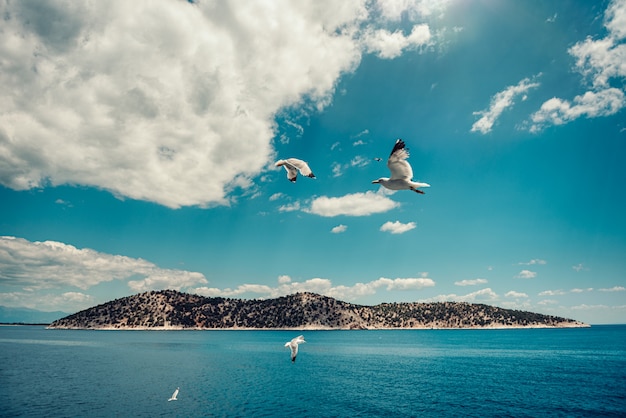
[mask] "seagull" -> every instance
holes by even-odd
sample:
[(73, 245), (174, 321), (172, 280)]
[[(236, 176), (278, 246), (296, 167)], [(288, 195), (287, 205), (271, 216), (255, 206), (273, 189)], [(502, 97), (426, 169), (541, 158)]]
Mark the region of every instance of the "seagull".
[(380, 184), (386, 188), (392, 190), (405, 190), (409, 189), (421, 194), (425, 193), (418, 188), (431, 186), (427, 183), (421, 183), (412, 181), (413, 173), (411, 166), (406, 160), (409, 156), (408, 149), (405, 148), (405, 144), (403, 140), (397, 139), (393, 149), (387, 161), (387, 165), (391, 172), (391, 178), (387, 178), (383, 177), (371, 182)]
[(295, 338), (294, 338), (289, 342), (285, 343), (285, 347), (289, 347), (291, 350), (291, 361), (294, 363), (298, 352), (298, 346), (300, 343), (304, 343), (306, 342), (304, 339), (303, 335), (301, 335)]
[(302, 175), (312, 178), (315, 178), (315, 176), (306, 162), (295, 158), (289, 158), (284, 160), (280, 160), (275, 163), (275, 166), (278, 167), (283, 166), (287, 172), (287, 176), (290, 181), (295, 183), (297, 176), (299, 170)]
[(179, 388), (177, 386), (177, 389), (173, 392), (172, 396), (167, 400), (169, 401), (177, 401), (177, 396), (179, 392)]

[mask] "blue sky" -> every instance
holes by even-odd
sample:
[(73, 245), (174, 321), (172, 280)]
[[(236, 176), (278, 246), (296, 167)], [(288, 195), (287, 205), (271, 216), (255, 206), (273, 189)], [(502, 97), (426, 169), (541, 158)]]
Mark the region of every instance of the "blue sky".
[[(29, 1), (0, 3), (4, 22), (0, 30), (0, 218), (0, 305), (71, 312), (138, 292), (168, 288), (209, 296), (267, 298), (309, 290), (362, 305), (396, 301), (467, 301), (570, 317), (590, 323), (626, 323), (626, 168), (622, 160), (626, 150), (626, 1), (358, 1), (190, 2), (164, 1), (126, 2)], [(385, 162), (397, 137), (407, 142), (415, 180), (431, 184), (423, 196), (406, 190), (391, 194), (370, 181), (389, 174)], [(317, 177), (290, 183), (273, 161), (291, 157), (307, 160)]]

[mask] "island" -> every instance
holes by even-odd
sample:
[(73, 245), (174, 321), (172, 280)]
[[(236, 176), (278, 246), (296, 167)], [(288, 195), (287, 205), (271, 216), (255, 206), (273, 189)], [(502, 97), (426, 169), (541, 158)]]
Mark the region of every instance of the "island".
[(118, 299), (75, 313), (52, 322), (48, 327), (52, 329), (149, 329), (196, 329), (200, 330), (221, 329), (302, 329), (315, 330), (418, 329), (556, 328), (589, 327), (584, 323), (570, 319), (530, 312), (500, 308), (494, 306), (461, 302), (408, 303), (384, 303), (373, 306), (353, 304), (318, 294), (305, 292), (269, 299), (255, 299), (251, 300), (216, 297), (207, 297), (170, 290), (146, 292)]

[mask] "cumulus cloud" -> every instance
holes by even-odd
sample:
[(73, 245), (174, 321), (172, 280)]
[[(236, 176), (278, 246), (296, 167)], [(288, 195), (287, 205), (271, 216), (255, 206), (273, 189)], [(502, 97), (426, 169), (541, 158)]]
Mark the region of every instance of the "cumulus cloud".
[(518, 96), (526, 94), (528, 90), (538, 87), (540, 83), (534, 82), (530, 78), (525, 78), (516, 85), (508, 87), (504, 90), (495, 94), (491, 100), (490, 106), (488, 110), (474, 112), (475, 115), (479, 115), (482, 117), (472, 125), (471, 132), (479, 132), (483, 134), (491, 132), (493, 126), (500, 115), (508, 108), (514, 105), (514, 101)]
[(393, 222), (389, 221), (383, 224), (380, 228), (380, 231), (386, 232), (390, 232), (392, 234), (401, 234), (409, 231), (417, 227), (415, 222), (411, 222), (404, 224), (398, 221)]
[[(531, 115), (531, 123), (530, 130), (535, 132), (540, 130), (547, 125), (561, 125), (572, 121), (580, 117), (586, 117), (590, 118), (613, 115), (623, 109), (626, 104), (626, 99), (623, 88), (623, 82), (626, 75), (626, 45), (624, 41), (626, 34), (626, 0), (613, 0), (605, 10), (604, 23), (608, 33), (606, 37), (595, 40), (590, 37), (572, 46), (568, 51), (570, 55), (576, 59), (576, 68), (590, 81), (591, 89), (583, 94), (574, 97), (573, 102), (555, 97), (546, 101), (537, 112)], [(617, 80), (620, 87), (616, 88), (610, 85), (611, 80)]]
[(555, 97), (543, 103), (539, 111), (535, 112), (531, 117), (533, 124), (532, 131), (536, 131), (547, 124), (560, 125), (570, 122), (582, 116), (591, 117), (608, 116), (616, 113), (624, 107), (625, 100), (625, 96), (623, 92), (616, 88), (608, 88), (598, 92), (588, 91), (582, 95), (576, 96), (573, 101), (573, 104), (568, 101)]
[(291, 277), (288, 275), (280, 275), (278, 278), (278, 283), (280, 283), (282, 284), (291, 282)]
[(477, 279), (467, 279), (455, 282), (454, 284), (457, 286), (472, 286), (489, 283), (487, 279), (479, 278), (475, 278)]
[(45, 289), (56, 289), (66, 286), (72, 286), (82, 290), (86, 290), (101, 283), (117, 280), (137, 279), (128, 282), (129, 287), (136, 291), (167, 288), (176, 289), (207, 283), (206, 279), (201, 273), (160, 268), (151, 262), (141, 259), (103, 253), (86, 248), (80, 249), (68, 244), (54, 241), (32, 242), (21, 238), (9, 237), (0, 237), (0, 278), (5, 286), (11, 286), (28, 291), (39, 291)]
[(505, 297), (510, 298), (528, 298), (528, 296), (526, 293), (513, 291), (510, 291), (505, 294)]
[(427, 273), (422, 273), (418, 278), (401, 278), (391, 279), (382, 277), (376, 280), (365, 283), (357, 283), (351, 286), (339, 285), (335, 287), (329, 279), (315, 278), (299, 282), (288, 280), (279, 280), (278, 287), (271, 287), (263, 285), (249, 284), (241, 285), (234, 289), (229, 288), (221, 289), (217, 288), (201, 287), (194, 289), (194, 292), (205, 296), (218, 297), (236, 297), (246, 294), (253, 294), (261, 297), (274, 298), (300, 292), (312, 292), (347, 301), (354, 300), (360, 297), (376, 294), (379, 289), (383, 289), (387, 291), (414, 291), (429, 287), (435, 286), (435, 282), (427, 277)]
[[(81, 184), (110, 191), (117, 196), (156, 202), (169, 207), (227, 205), (234, 201), (234, 190), (252, 188), (255, 177), (265, 170), (274, 153), (275, 117), (282, 109), (303, 106), (321, 110), (328, 105), (340, 77), (357, 69), (364, 51), (387, 59), (430, 42), (429, 26), (415, 21), (409, 34), (391, 30), (401, 13), (417, 20), (429, 15), (435, 6), (413, 1), (398, 2), (391, 10), (387, 2), (340, 2), (329, 0), (254, 2), (112, 1), (103, 2), (43, 1), (35, 2), (1, 2), (0, 84), (4, 87), (0, 103), (0, 184), (16, 190), (67, 184)], [(286, 121), (301, 136), (302, 126)], [(435, 2), (439, 9), (446, 3)]]
[(390, 59), (398, 57), (407, 49), (415, 49), (427, 45), (431, 38), (431, 34), (428, 25), (422, 24), (413, 27), (411, 33), (407, 36), (400, 30), (392, 32), (386, 29), (371, 30), (365, 34), (363, 41), (366, 51), (370, 53), (375, 53), (379, 58)]
[(350, 216), (367, 216), (376, 213), (386, 212), (399, 206), (399, 204), (385, 196), (374, 192), (369, 191), (364, 193), (358, 193), (350, 194), (340, 197), (328, 197), (324, 196), (313, 199), (310, 206), (306, 211), (310, 213), (326, 217), (331, 217), (343, 215)]
[(336, 226), (331, 229), (331, 232), (336, 234), (338, 233), (342, 233), (346, 231), (348, 227), (345, 225), (341, 224), (337, 226)]
[(531, 279), (536, 277), (537, 275), (537, 273), (529, 270), (523, 270), (515, 276), (515, 278), (526, 279)]

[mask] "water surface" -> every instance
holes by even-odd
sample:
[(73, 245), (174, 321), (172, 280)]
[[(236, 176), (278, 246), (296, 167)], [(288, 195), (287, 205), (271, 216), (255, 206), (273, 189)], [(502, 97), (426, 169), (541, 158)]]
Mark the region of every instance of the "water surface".
[[(0, 413), (4, 416), (124, 416), (147, 417), (172, 416), (279, 416), (286, 415), (327, 417), (350, 416), (500, 416), (525, 417), (548, 416), (626, 416), (626, 326), (599, 326), (569, 329), (465, 330), (303, 331), (307, 344), (302, 345), (296, 362), (291, 364), (289, 350), (283, 344), (301, 333), (292, 331), (102, 331), (48, 330), (43, 327), (0, 327)], [(177, 402), (166, 402), (176, 387), (181, 387)]]

